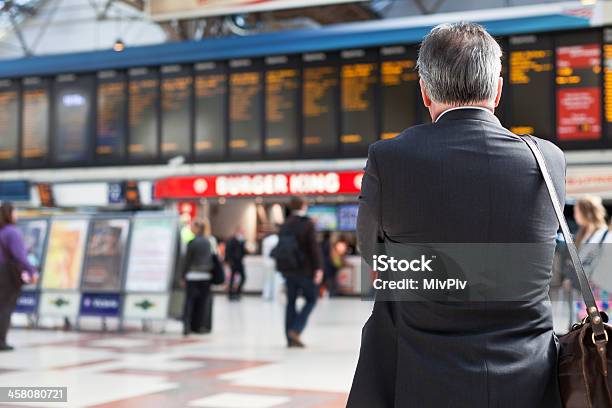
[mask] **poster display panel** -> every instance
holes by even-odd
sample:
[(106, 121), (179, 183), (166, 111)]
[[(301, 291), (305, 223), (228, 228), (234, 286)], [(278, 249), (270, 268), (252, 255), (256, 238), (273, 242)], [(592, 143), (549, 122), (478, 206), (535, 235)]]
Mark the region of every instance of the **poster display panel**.
[(136, 217), (133, 222), (130, 243), (130, 251), (128, 257), (126, 291), (131, 292), (164, 292), (168, 290), (170, 278), (172, 274), (175, 260), (177, 225), (176, 218), (170, 217)]
[(86, 256), (82, 287), (83, 291), (118, 291), (121, 289), (122, 273), (127, 244), (130, 223), (128, 219), (97, 219), (92, 221), (86, 249)]
[(46, 256), (42, 278), (42, 289), (68, 290), (75, 290), (79, 287), (84, 256), (85, 245), (89, 220), (85, 219), (57, 219), (52, 221), (49, 237), (48, 248)]
[[(42, 268), (49, 224), (47, 220), (40, 219), (30, 220), (23, 219), (18, 221), (17, 225), (23, 237), (28, 261), (32, 265), (40, 272)], [(32, 284), (24, 285), (23, 290), (32, 290), (36, 288), (36, 285)]]

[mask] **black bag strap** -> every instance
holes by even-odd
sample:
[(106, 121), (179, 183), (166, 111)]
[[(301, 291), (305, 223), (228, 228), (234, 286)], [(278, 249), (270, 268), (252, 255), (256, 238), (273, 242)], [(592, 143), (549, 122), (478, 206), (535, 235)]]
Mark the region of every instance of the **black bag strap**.
[(536, 143), (530, 135), (523, 135), (522, 140), (524, 140), (536, 159), (539, 168), (543, 177), (563, 235), (569, 252), (572, 263), (578, 279), (582, 296), (585, 303), (593, 332), (593, 342), (607, 342), (608, 337), (604, 327), (604, 323), (596, 304), (595, 298), (589, 283), (577, 250), (564, 215), (559, 199), (542, 153)]

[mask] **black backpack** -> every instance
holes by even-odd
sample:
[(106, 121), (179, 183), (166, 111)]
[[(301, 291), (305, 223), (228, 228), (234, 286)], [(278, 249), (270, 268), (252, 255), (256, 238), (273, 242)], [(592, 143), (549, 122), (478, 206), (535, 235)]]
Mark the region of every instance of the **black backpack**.
[(300, 247), (296, 234), (289, 229), (287, 222), (280, 229), (278, 244), (271, 251), (270, 255), (275, 261), (277, 270), (284, 274), (290, 274), (293, 272), (299, 271), (303, 265), (304, 255)]

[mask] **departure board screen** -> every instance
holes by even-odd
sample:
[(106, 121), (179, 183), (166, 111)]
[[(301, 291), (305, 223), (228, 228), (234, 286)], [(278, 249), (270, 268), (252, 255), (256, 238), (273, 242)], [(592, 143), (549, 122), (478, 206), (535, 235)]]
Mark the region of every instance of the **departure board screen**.
[(226, 121), (227, 109), (227, 76), (225, 72), (221, 72), (222, 67), (218, 67), (216, 63), (202, 63), (195, 66), (196, 71), (195, 82), (195, 125), (194, 148), (196, 157), (221, 157), (225, 152)]
[(332, 154), (337, 151), (338, 139), (339, 71), (338, 66), (331, 61), (329, 55), (322, 53), (304, 54), (302, 109), (303, 137), (302, 141), (304, 154)]
[(510, 38), (509, 76), (510, 80), (509, 93), (510, 115), (509, 121), (510, 130), (518, 134), (528, 133), (546, 139), (554, 139), (553, 119), (554, 115), (554, 105), (552, 99), (554, 94), (553, 83), (553, 54), (551, 37), (546, 36), (527, 35)]
[(22, 126), (22, 142), (21, 155), (24, 165), (45, 163), (48, 152), (49, 134), (49, 95), (46, 82), (38, 78), (28, 78), (24, 80)]
[(18, 84), (11, 80), (1, 80), (0, 85), (0, 168), (14, 167), (18, 163), (19, 133), (18, 121), (19, 117), (19, 93)]
[(601, 85), (600, 81), (601, 65), (601, 45), (594, 35), (571, 34), (558, 37), (556, 51), (557, 75), (556, 79), (557, 87), (556, 97), (557, 117), (557, 136), (560, 141), (575, 140), (600, 139), (602, 134), (601, 115)]
[(60, 164), (79, 163), (86, 162), (90, 157), (90, 144), (92, 139), (94, 76), (78, 77), (71, 75), (63, 75), (56, 78), (54, 85), (53, 153), (53, 161)]
[(608, 139), (612, 139), (612, 29), (604, 29), (604, 44), (603, 48), (604, 52), (604, 73), (603, 77), (604, 85), (604, 113), (606, 124), (606, 134)]
[(158, 154), (158, 114), (159, 82), (157, 78), (150, 74), (146, 73), (142, 76), (134, 76), (130, 78), (129, 89), (129, 144), (128, 151), (131, 159), (140, 160), (155, 159)]
[(298, 107), (299, 101), (300, 73), (297, 68), (288, 68), (270, 69), (266, 72), (266, 124), (265, 145), (267, 154), (293, 154), (297, 153), (299, 144), (298, 123), (298, 118), (299, 112)]
[(403, 46), (381, 48), (382, 57), (390, 59), (381, 61), (381, 101), (382, 105), (381, 132), (380, 139), (393, 138), (405, 129), (417, 123), (416, 115), (417, 111), (416, 107), (418, 87), (418, 76), (415, 69), (416, 63), (416, 51), (412, 50), (409, 51)]
[(263, 102), (262, 98), (263, 94), (262, 73), (255, 71), (244, 71), (230, 73), (230, 135), (229, 143), (231, 155), (235, 156), (252, 155), (258, 155), (261, 151)]
[(161, 89), (162, 123), (161, 146), (162, 155), (167, 158), (181, 155), (185, 156), (189, 156), (191, 152), (191, 101), (192, 85), (193, 79), (189, 72), (179, 66), (171, 66), (167, 67), (162, 67), (162, 73), (172, 75), (171, 77), (162, 77)]
[(378, 139), (376, 120), (376, 103), (375, 96), (378, 74), (378, 63), (367, 60), (366, 52), (362, 50), (352, 50), (341, 53), (344, 59), (362, 59), (351, 63), (345, 61), (341, 68), (341, 93), (342, 125), (341, 142), (345, 151), (363, 152), (368, 145)]
[(98, 159), (107, 160), (119, 160), (125, 157), (126, 137), (127, 84), (123, 77), (119, 77), (117, 73), (111, 71), (109, 72), (101, 72), (98, 76), (100, 81), (97, 90), (97, 123), (96, 154)]

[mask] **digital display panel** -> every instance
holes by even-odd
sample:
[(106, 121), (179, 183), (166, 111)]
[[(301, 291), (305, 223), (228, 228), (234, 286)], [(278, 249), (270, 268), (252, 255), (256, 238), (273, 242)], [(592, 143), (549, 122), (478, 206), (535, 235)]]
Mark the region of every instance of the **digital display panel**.
[(162, 77), (161, 90), (162, 122), (161, 147), (162, 155), (167, 158), (181, 155), (185, 156), (189, 156), (191, 151), (191, 98), (193, 79), (190, 74), (180, 67), (162, 67), (162, 73), (167, 72), (180, 71), (169, 77)]
[(560, 141), (573, 140), (600, 139), (602, 134), (601, 107), (601, 85), (600, 81), (601, 65), (601, 45), (595, 36), (590, 34), (584, 35), (573, 34), (558, 37), (556, 50), (557, 86), (556, 97), (557, 117), (557, 136)]
[(381, 48), (381, 54), (386, 60), (381, 61), (381, 101), (382, 105), (381, 132), (380, 139), (386, 139), (393, 138), (405, 129), (417, 123), (416, 115), (417, 111), (416, 106), (418, 89), (418, 76), (415, 69), (416, 63), (416, 51), (407, 49), (402, 46)]
[(358, 210), (359, 208), (358, 204), (346, 204), (344, 205), (339, 205), (337, 210), (338, 214), (338, 230), (343, 231), (356, 231)]
[(19, 128), (18, 124), (19, 114), (19, 91), (17, 83), (10, 80), (0, 80), (0, 167), (4, 168), (9, 167), (15, 167), (18, 162), (19, 152)]
[(128, 219), (98, 219), (92, 221), (86, 249), (86, 258), (83, 278), (82, 289), (92, 291), (119, 291), (121, 288), (123, 263), (126, 252), (127, 237), (129, 232), (129, 227), (130, 223)]
[(302, 141), (304, 154), (332, 154), (337, 151), (338, 143), (338, 131), (339, 127), (338, 120), (339, 92), (339, 67), (331, 61), (329, 55), (322, 53), (304, 55), (302, 108), (303, 137)]
[(144, 217), (135, 218), (133, 222), (129, 256), (127, 268), (126, 290), (130, 292), (166, 292), (169, 286), (171, 273), (174, 266), (174, 258), (177, 227), (176, 219), (165, 217)]
[(49, 240), (42, 279), (42, 287), (45, 289), (61, 289), (76, 290), (79, 286), (84, 255), (85, 244), (88, 226), (88, 220), (84, 219), (76, 220), (54, 220), (51, 225)]
[(195, 66), (197, 72), (195, 78), (195, 125), (194, 150), (197, 158), (221, 156), (225, 153), (226, 124), (227, 108), (227, 76), (226, 72), (220, 72), (220, 68), (214, 63), (202, 63)]
[(230, 148), (230, 154), (233, 156), (256, 155), (260, 153), (261, 149), (263, 102), (263, 78), (261, 72), (248, 70), (243, 72), (234, 72), (230, 74), (230, 106), (229, 110), (230, 126), (229, 144)]
[(24, 80), (22, 124), (22, 141), (21, 156), (24, 164), (38, 164), (46, 162), (46, 158), (48, 154), (49, 134), (49, 95), (47, 85), (45, 81), (38, 78), (28, 78)]
[(296, 68), (287, 67), (275, 69), (271, 67), (266, 72), (266, 124), (265, 145), (267, 154), (296, 154), (299, 145), (298, 122), (299, 109), (298, 111), (300, 80), (300, 71)]
[(158, 154), (158, 115), (159, 81), (155, 75), (144, 71), (137, 71), (143, 75), (136, 75), (130, 78), (129, 89), (129, 145), (128, 150), (130, 159), (141, 160), (146, 160), (155, 159)]
[(337, 219), (336, 208), (333, 206), (320, 205), (316, 205), (308, 208), (307, 215), (312, 218), (313, 221), (318, 232), (319, 231), (332, 231), (337, 229)]
[(62, 164), (86, 162), (89, 158), (92, 137), (94, 77), (76, 77), (72, 75), (58, 76), (54, 83), (54, 90), (53, 149), (53, 162)]
[(537, 137), (554, 140), (554, 104), (552, 100), (554, 93), (553, 51), (551, 38), (547, 36), (533, 35), (510, 37), (509, 68), (509, 91), (510, 117), (508, 121), (511, 131), (518, 134), (531, 134)]
[(351, 50), (342, 52), (343, 58), (350, 60), (355, 59), (359, 60), (351, 63), (345, 61), (341, 68), (341, 95), (342, 123), (341, 142), (345, 151), (365, 152), (367, 146), (378, 139), (376, 120), (376, 100), (375, 96), (378, 74), (378, 64), (369, 60), (368, 55), (365, 50)]
[(612, 139), (612, 29), (604, 29), (604, 43), (603, 47), (604, 55), (604, 72), (603, 76), (604, 86), (604, 115), (606, 123), (606, 133), (608, 139)]
[(98, 84), (97, 93), (97, 121), (96, 154), (99, 159), (108, 160), (119, 160), (125, 157), (126, 141), (126, 123), (127, 101), (127, 84), (123, 77), (112, 71), (108, 73), (102, 72), (99, 75), (100, 80)]

